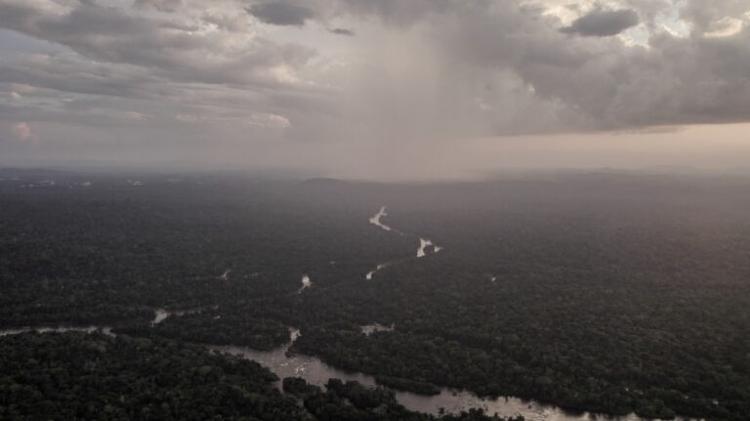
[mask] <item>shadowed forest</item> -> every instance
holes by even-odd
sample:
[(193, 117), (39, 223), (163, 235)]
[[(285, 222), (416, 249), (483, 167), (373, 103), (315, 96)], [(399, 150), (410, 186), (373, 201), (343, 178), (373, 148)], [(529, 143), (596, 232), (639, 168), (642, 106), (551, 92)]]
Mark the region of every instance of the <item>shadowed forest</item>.
[[(230, 174), (106, 174), (7, 169), (0, 173), (0, 329), (52, 326), (111, 326), (118, 337), (73, 333), (0, 336), (0, 417), (48, 417), (51, 413), (89, 415), (102, 410), (116, 420), (136, 416), (157, 419), (204, 419), (214, 416), (254, 419), (429, 419), (398, 406), (388, 388), (431, 394), (441, 387), (463, 388), (484, 397), (513, 396), (552, 404), (569, 410), (657, 418), (688, 417), (742, 421), (750, 407), (750, 179), (605, 173), (530, 174), (483, 182), (410, 185), (357, 183), (326, 179), (299, 180)], [(292, 378), (283, 380), (283, 393), (272, 386), (277, 377), (257, 364), (211, 353), (195, 344), (234, 345), (269, 351), (288, 343), (290, 326), (303, 333), (289, 351), (316, 356), (334, 367), (374, 375), (386, 389), (333, 381), (321, 389)], [(383, 205), (389, 209), (384, 221), (399, 232), (388, 232), (367, 222)], [(127, 378), (145, 373), (148, 389), (122, 390)], [(414, 260), (421, 235), (442, 247)], [(155, 309), (186, 312), (153, 324)], [(394, 327), (364, 335), (360, 326), (375, 324)], [(365, 275), (378, 265), (392, 262), (368, 280)], [(455, 414), (456, 419), (482, 419), (483, 414)], [(103, 388), (112, 392), (99, 398), (90, 394)], [(300, 290), (304, 274), (313, 284)]]

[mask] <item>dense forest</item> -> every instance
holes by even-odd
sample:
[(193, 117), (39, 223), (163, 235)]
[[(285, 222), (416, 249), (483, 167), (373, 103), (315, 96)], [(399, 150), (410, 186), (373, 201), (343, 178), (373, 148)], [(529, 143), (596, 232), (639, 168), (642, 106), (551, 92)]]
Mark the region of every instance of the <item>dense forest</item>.
[[(750, 179), (652, 176), (625, 174), (551, 174), (506, 178), (488, 182), (423, 185), (383, 185), (324, 180), (268, 179), (231, 174), (141, 175), (101, 174), (4, 170), (0, 179), (0, 327), (107, 324), (119, 333), (161, 344), (194, 342), (218, 345), (244, 345), (265, 351), (286, 344), (290, 325), (303, 332), (291, 351), (317, 356), (336, 367), (373, 374), (383, 386), (429, 394), (444, 386), (468, 389), (482, 396), (513, 396), (534, 399), (573, 410), (664, 418), (679, 416), (742, 421), (750, 411), (750, 217)], [(358, 399), (359, 388), (333, 382), (325, 392), (289, 379), (283, 389), (303, 398), (307, 415), (322, 418), (373, 412), (368, 400), (389, 401), (387, 389)], [(415, 260), (420, 235), (434, 240), (444, 250)], [(367, 223), (382, 205), (388, 205), (387, 223), (401, 233), (388, 232)], [(152, 326), (155, 308), (190, 311)], [(362, 335), (361, 326), (376, 322), (396, 329)], [(364, 274), (384, 262), (395, 262), (367, 281)], [(3, 348), (22, 347), (17, 339), (0, 338)], [(361, 407), (340, 409), (336, 402), (364, 402)], [(309, 275), (313, 286), (300, 291), (302, 275)], [(33, 335), (23, 340), (46, 341)]]
[[(101, 334), (71, 333), (27, 333), (0, 338), (0, 419), (29, 420), (45, 419), (156, 420), (345, 420), (358, 421), (399, 420), (430, 421), (438, 418), (407, 411), (396, 402), (392, 393), (385, 389), (370, 389), (355, 383), (343, 383), (332, 378), (325, 390), (307, 385), (302, 379), (283, 379), (285, 395), (273, 385), (279, 378), (256, 363), (224, 355), (213, 354), (201, 347), (187, 345), (169, 340), (106, 336)], [(471, 420), (482, 421), (496, 419), (477, 412), (439, 418), (446, 420)]]

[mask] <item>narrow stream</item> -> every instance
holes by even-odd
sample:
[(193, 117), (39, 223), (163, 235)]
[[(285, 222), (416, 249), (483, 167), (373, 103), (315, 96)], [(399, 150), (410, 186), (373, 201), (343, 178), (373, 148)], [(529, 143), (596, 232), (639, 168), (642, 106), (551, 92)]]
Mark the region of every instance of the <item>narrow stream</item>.
[(59, 333), (72, 332), (82, 332), (90, 334), (96, 332), (100, 332), (108, 336), (116, 336), (112, 331), (111, 327), (90, 326), (86, 327), (62, 326), (56, 327), (27, 327), (12, 329), (0, 330), (0, 337), (25, 333), (29, 332), (46, 333), (50, 333), (55, 332)]
[[(439, 253), (443, 248), (437, 245), (431, 240), (424, 238), (419, 238), (419, 245), (417, 249), (416, 256), (417, 259), (425, 257), (431, 254)], [(396, 230), (382, 222), (382, 219), (388, 215), (386, 206), (382, 206), (378, 212), (368, 220), (370, 223), (388, 232), (395, 232), (401, 235), (406, 235), (402, 232)], [(365, 276), (365, 280), (372, 280), (378, 272), (395, 263), (394, 260), (390, 262), (382, 263), (377, 265), (376, 268), (368, 272)]]
[[(180, 317), (184, 315), (188, 315), (200, 313), (208, 309), (209, 307), (198, 307), (196, 308), (191, 308), (176, 310), (169, 310), (162, 308), (158, 308), (154, 309), (154, 317), (150, 323), (152, 327), (161, 323), (165, 320), (170, 317)], [(209, 309), (216, 310), (220, 307), (218, 306), (213, 306)]]
[(376, 268), (367, 273), (365, 277), (368, 280), (372, 280), (375, 274), (389, 265), (387, 264), (378, 264)]
[(387, 210), (386, 206), (382, 206), (379, 211), (379, 212), (369, 219), (369, 222), (374, 225), (377, 226), (386, 231), (392, 231), (392, 228), (388, 226), (381, 222), (381, 218), (387, 216)]

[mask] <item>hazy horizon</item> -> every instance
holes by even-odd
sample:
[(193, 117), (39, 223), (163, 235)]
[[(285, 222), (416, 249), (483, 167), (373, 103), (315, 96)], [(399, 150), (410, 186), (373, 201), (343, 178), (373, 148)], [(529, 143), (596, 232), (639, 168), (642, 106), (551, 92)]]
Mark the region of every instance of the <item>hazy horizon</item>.
[[(120, 159), (105, 157), (0, 157), (0, 168), (41, 168), (71, 170), (174, 172), (241, 172), (290, 175), (302, 178), (322, 177), (356, 181), (401, 182), (481, 181), (505, 175), (559, 172), (620, 172), (674, 175), (750, 175), (750, 165), (743, 157), (750, 155), (750, 148), (743, 145), (743, 126), (727, 126), (682, 128), (680, 133), (692, 135), (693, 139), (674, 139), (675, 131), (631, 134), (608, 134), (608, 140), (597, 139), (596, 134), (506, 138), (500, 141), (496, 139), (471, 139), (461, 154), (427, 154), (418, 158), (412, 168), (404, 161), (386, 163), (381, 170), (367, 166), (373, 162), (353, 160), (346, 166), (306, 165), (299, 163), (293, 165), (283, 162), (249, 163), (241, 159), (231, 160), (182, 159), (178, 158)], [(699, 137), (716, 130), (723, 132), (724, 137), (703, 140)]]

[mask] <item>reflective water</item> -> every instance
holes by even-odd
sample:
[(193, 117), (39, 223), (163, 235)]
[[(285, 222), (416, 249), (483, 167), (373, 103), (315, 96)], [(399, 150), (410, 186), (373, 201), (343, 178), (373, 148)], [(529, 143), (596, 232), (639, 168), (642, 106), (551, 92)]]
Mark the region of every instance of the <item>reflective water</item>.
[[(430, 240), (423, 238), (419, 238), (419, 245), (416, 254), (416, 258), (422, 258), (430, 254), (434, 254), (440, 252), (443, 248), (437, 245)], [(392, 231), (401, 235), (405, 235), (403, 232), (397, 231), (382, 222), (382, 218), (388, 215), (386, 206), (382, 206), (378, 212), (369, 220), (370, 223), (379, 227), (384, 230), (391, 232)], [(374, 269), (368, 272), (365, 276), (365, 280), (372, 280), (376, 273), (392, 264), (393, 262), (381, 263)]]
[(170, 316), (171, 314), (170, 312), (164, 309), (159, 308), (155, 310), (154, 311), (154, 318), (151, 323), (152, 326), (158, 324), (162, 322)]
[(309, 276), (305, 274), (302, 278), (301, 281), (302, 285), (300, 288), (297, 292), (299, 294), (303, 292), (306, 288), (310, 288), (313, 284)]
[[(476, 408), (484, 409), (490, 415), (510, 416), (523, 415), (528, 421), (585, 421), (589, 420), (638, 421), (642, 419), (634, 415), (623, 417), (610, 417), (594, 414), (570, 414), (558, 408), (544, 405), (533, 401), (528, 401), (510, 397), (494, 399), (481, 398), (467, 391), (443, 388), (439, 395), (425, 396), (407, 392), (395, 392), (396, 400), (409, 410), (426, 413), (437, 414), (442, 410), (451, 414)], [(376, 382), (372, 376), (361, 373), (343, 371), (330, 366), (315, 357), (302, 355), (290, 354), (289, 349), (292, 344), (300, 335), (300, 330), (290, 329), (290, 343), (273, 351), (258, 351), (246, 347), (226, 346), (206, 346), (211, 350), (236, 356), (255, 361), (268, 368), (281, 379), (285, 377), (302, 377), (310, 384), (324, 386), (331, 377), (349, 381), (356, 381), (367, 386), (375, 386)], [(63, 326), (56, 327), (20, 328), (16, 329), (0, 330), (0, 337), (34, 331), (41, 333), (56, 332), (100, 332), (106, 335), (115, 336), (110, 327), (73, 327)], [(362, 326), (363, 334), (369, 335), (376, 331), (392, 330), (392, 328), (375, 324)], [(169, 317), (170, 313), (160, 309), (158, 314), (162, 316)]]
[(375, 274), (389, 265), (386, 264), (378, 264), (376, 268), (367, 273), (365, 277), (368, 280), (372, 280)]
[(82, 332), (89, 333), (100, 332), (108, 336), (115, 336), (110, 327), (89, 326), (85, 327), (58, 326), (60, 327), (27, 327), (12, 329), (0, 330), (0, 337), (19, 334), (33, 331), (40, 333), (61, 332), (59, 333), (70, 332)]
[(377, 226), (386, 231), (392, 231), (392, 228), (388, 226), (381, 222), (381, 218), (387, 216), (387, 208), (384, 206), (382, 206), (378, 213), (373, 216), (369, 220), (370, 223)]
[[(528, 420), (537, 421), (581, 421), (590, 420), (637, 421), (642, 419), (634, 415), (623, 417), (610, 417), (594, 414), (570, 414), (558, 408), (544, 405), (533, 401), (527, 401), (513, 397), (492, 399), (481, 398), (467, 391), (444, 388), (439, 395), (425, 396), (407, 392), (396, 392), (396, 400), (409, 410), (438, 415), (441, 409), (452, 414), (475, 408), (481, 408), (491, 415), (509, 416), (522, 415)], [(288, 377), (301, 377), (311, 384), (324, 386), (331, 377), (349, 381), (355, 381), (368, 386), (376, 385), (374, 377), (361, 373), (348, 372), (334, 368), (314, 357), (289, 353), (289, 347), (300, 335), (299, 330), (291, 329), (291, 343), (273, 351), (258, 351), (246, 347), (226, 346), (211, 346), (210, 349), (256, 361), (267, 367), (281, 378)], [(364, 334), (371, 334), (378, 326), (385, 331), (393, 328), (380, 325), (367, 325), (362, 327)]]
[[(153, 326), (161, 323), (165, 320), (170, 317), (180, 317), (186, 315), (194, 314), (202, 312), (210, 307), (198, 307), (196, 308), (192, 308), (177, 310), (169, 310), (162, 308), (154, 309), (154, 317), (151, 322), (152, 327)], [(220, 307), (218, 306), (212, 306), (211, 309), (216, 310)]]
[[(624, 417), (610, 417), (594, 414), (570, 414), (558, 408), (510, 397), (491, 399), (481, 398), (467, 391), (443, 388), (439, 395), (425, 396), (407, 392), (395, 392), (397, 401), (409, 410), (437, 415), (442, 410), (453, 413), (479, 408), (483, 409), (490, 415), (508, 416), (523, 415), (527, 420), (540, 421), (573, 421), (605, 419), (623, 421), (641, 420), (635, 415)], [(302, 355), (291, 354), (288, 349), (300, 335), (300, 330), (290, 328), (290, 343), (273, 351), (258, 351), (247, 347), (227, 346), (207, 346), (212, 350), (229, 354), (256, 361), (273, 371), (279, 378), (292, 377), (302, 377), (310, 384), (324, 386), (331, 377), (349, 381), (355, 381), (368, 386), (376, 385), (375, 379), (371, 376), (361, 373), (346, 372), (330, 366), (315, 357)], [(29, 328), (0, 331), (0, 336), (22, 333), (33, 330), (40, 332), (54, 332), (81, 331), (91, 333), (99, 330), (108, 335), (113, 335), (110, 328), (92, 327)], [(156, 325), (173, 315), (178, 316), (202, 310), (198, 309), (171, 312), (164, 309), (156, 309), (151, 324)], [(437, 253), (443, 250), (428, 239), (421, 238), (416, 257), (422, 258), (432, 253)], [(393, 232), (392, 228), (382, 223), (380, 219), (388, 215), (384, 205), (368, 222), (384, 230)], [(377, 324), (361, 326), (362, 334), (369, 336), (376, 332), (392, 331), (395, 327)], [(301, 280), (302, 285), (297, 294), (312, 286), (312, 281), (306, 273)], [(390, 264), (385, 262), (366, 274), (366, 279), (371, 280), (376, 273)], [(230, 269), (219, 278), (228, 280)], [(493, 275), (490, 282), (495, 282), (497, 278)]]

